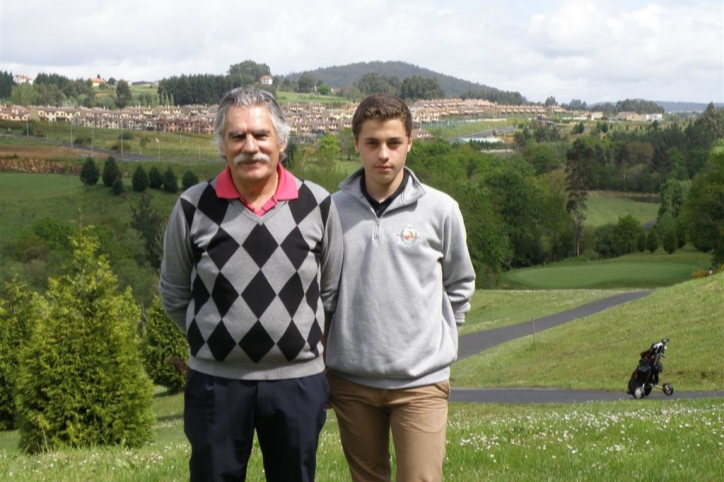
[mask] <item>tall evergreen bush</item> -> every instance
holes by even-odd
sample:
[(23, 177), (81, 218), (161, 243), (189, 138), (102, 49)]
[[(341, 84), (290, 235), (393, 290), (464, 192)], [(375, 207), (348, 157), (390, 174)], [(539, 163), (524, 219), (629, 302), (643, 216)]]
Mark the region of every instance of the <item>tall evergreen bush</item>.
[(146, 325), (144, 329), (144, 360), (146, 371), (155, 384), (168, 388), (172, 392), (180, 392), (185, 386), (186, 360), (188, 356), (188, 345), (184, 336), (175, 324), (166, 314), (163, 309), (160, 298), (156, 297), (148, 308), (146, 315)]
[(185, 172), (182, 178), (182, 188), (184, 191), (195, 185), (199, 183), (199, 180), (195, 173), (189, 169), (185, 171)]
[(176, 193), (178, 190), (178, 181), (176, 175), (170, 167), (164, 172), (163, 179), (163, 186), (165, 191), (169, 193)]
[(659, 245), (659, 238), (656, 232), (656, 229), (651, 228), (647, 231), (646, 244), (646, 249), (653, 253), (658, 249)]
[(21, 348), (25, 345), (34, 317), (30, 301), (31, 293), (26, 289), (26, 285), (17, 279), (17, 274), (10, 281), (5, 283), (3, 296), (0, 300), (0, 430), (6, 430), (15, 428), (15, 406), (14, 399), (19, 360), (18, 355)]
[(112, 187), (116, 179), (122, 175), (114, 157), (110, 156), (105, 160), (102, 177), (103, 184), (107, 187)]
[(148, 175), (143, 166), (139, 165), (134, 171), (132, 178), (132, 187), (135, 192), (144, 192), (149, 186), (149, 179)]
[(112, 190), (115, 195), (119, 195), (125, 192), (125, 188), (124, 183), (122, 177), (118, 176), (115, 180), (112, 185)]
[(66, 446), (87, 446), (120, 445), (136, 447), (150, 440), (154, 421), (151, 409), (153, 385), (143, 370), (138, 326), (140, 319), (140, 309), (133, 301), (130, 289), (121, 294), (117, 292), (117, 280), (104, 256), (98, 256), (99, 241), (81, 231), (73, 241), (74, 255), (60, 277), (50, 279), (45, 297), (34, 297), (33, 304), (38, 316), (25, 347), (20, 354), (16, 393), (17, 419), (21, 448), (30, 453)]
[(149, 186), (153, 189), (160, 189), (163, 184), (163, 176), (160, 171), (156, 166), (152, 166), (149, 171)]
[(93, 158), (87, 157), (83, 164), (80, 175), (80, 179), (85, 185), (90, 186), (97, 184), (100, 176), (99, 170)]

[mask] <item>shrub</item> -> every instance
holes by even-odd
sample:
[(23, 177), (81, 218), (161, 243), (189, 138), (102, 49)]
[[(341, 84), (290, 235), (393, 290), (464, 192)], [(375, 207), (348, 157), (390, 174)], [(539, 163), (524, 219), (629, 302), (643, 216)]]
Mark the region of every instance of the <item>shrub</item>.
[(165, 172), (163, 176), (163, 186), (165, 191), (171, 193), (176, 193), (178, 190), (178, 184), (177, 177), (170, 166)]
[(36, 259), (44, 260), (49, 255), (50, 250), (43, 239), (39, 235), (34, 232), (31, 232), (27, 235), (22, 237), (18, 242), (15, 248), (14, 257), (19, 261), (26, 263)]
[(110, 156), (105, 160), (103, 171), (102, 177), (103, 183), (106, 187), (112, 187), (114, 182), (121, 174), (118, 166), (116, 162), (114, 157)]
[(686, 244), (686, 238), (687, 236), (685, 223), (679, 218), (676, 225), (676, 235), (678, 243), (678, 248), (683, 248)]
[(132, 187), (135, 192), (144, 192), (148, 188), (149, 184), (149, 177), (142, 165), (138, 165), (134, 171), (132, 178)]
[(659, 245), (659, 239), (655, 229), (649, 229), (647, 233), (646, 242), (646, 249), (653, 253), (658, 249)]
[(64, 251), (71, 252), (71, 239), (74, 234), (74, 228), (68, 223), (61, 220), (56, 217), (47, 216), (35, 221), (32, 227), (32, 231), (40, 237), (51, 250)]
[(90, 186), (97, 184), (100, 176), (99, 170), (93, 158), (87, 157), (83, 164), (80, 176), (80, 179), (85, 185)]
[(18, 353), (27, 341), (29, 330), (34, 318), (30, 302), (30, 292), (26, 290), (26, 285), (18, 280), (16, 274), (11, 281), (5, 284), (4, 296), (0, 300), (0, 430), (15, 429), (15, 407), (14, 398), (16, 381), (18, 370)]
[(677, 250), (678, 246), (678, 241), (676, 233), (674, 229), (670, 229), (665, 232), (663, 239), (663, 246), (667, 253), (672, 254)]
[(165, 314), (160, 299), (155, 297), (148, 309), (146, 315), (146, 325), (144, 331), (144, 363), (146, 371), (155, 384), (165, 387), (175, 393), (183, 390), (186, 380), (185, 373), (181, 367), (185, 368), (185, 364), (188, 353), (188, 346), (185, 338), (182, 333), (172, 320)]
[(646, 250), (646, 244), (647, 234), (645, 231), (641, 231), (637, 238), (636, 244), (637, 246), (638, 251), (642, 253)]
[(163, 176), (159, 170), (156, 166), (152, 166), (149, 171), (149, 186), (154, 189), (160, 189), (163, 184)]
[(141, 309), (133, 302), (130, 289), (121, 294), (117, 293), (117, 282), (105, 257), (97, 255), (99, 241), (81, 232), (73, 241), (74, 255), (60, 277), (50, 279), (45, 297), (36, 296), (32, 303), (37, 317), (27, 343), (20, 353), (16, 393), (17, 419), (21, 448), (30, 453), (66, 446), (81, 447), (121, 444), (130, 447), (136, 447), (150, 440), (154, 421), (151, 409), (152, 384), (143, 371), (139, 340), (137, 333)]
[(164, 218), (160, 211), (152, 206), (152, 195), (148, 192), (144, 192), (140, 197), (136, 205), (131, 204), (131, 227), (141, 235), (144, 245), (147, 260), (152, 267), (156, 268), (160, 267), (163, 251)]
[(119, 195), (123, 193), (125, 190), (125, 188), (123, 180), (121, 177), (117, 177), (113, 183), (112, 186), (112, 190), (115, 195)]
[(199, 183), (198, 177), (189, 169), (184, 174), (182, 180), (182, 190), (186, 190), (195, 185)]

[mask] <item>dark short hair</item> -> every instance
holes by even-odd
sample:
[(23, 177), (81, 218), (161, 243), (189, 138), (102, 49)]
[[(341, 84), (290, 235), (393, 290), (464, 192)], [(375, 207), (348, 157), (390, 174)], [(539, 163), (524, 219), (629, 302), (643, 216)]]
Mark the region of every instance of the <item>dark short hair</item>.
[(267, 108), (270, 113), (272, 123), (276, 132), (278, 144), (280, 146), (287, 143), (291, 129), (285, 118), (284, 114), (280, 107), (276, 101), (274, 95), (267, 91), (251, 87), (240, 87), (231, 90), (224, 95), (218, 105), (214, 126), (214, 131), (216, 143), (220, 155), (223, 148), (225, 124), (226, 113), (230, 107), (252, 107), (259, 106)]
[(386, 94), (374, 94), (365, 98), (358, 106), (354, 114), (352, 122), (352, 131), (356, 140), (359, 136), (363, 124), (366, 120), (373, 119), (383, 121), (394, 119), (398, 119), (402, 121), (406, 131), (407, 136), (410, 137), (412, 132), (412, 116), (409, 109), (403, 100), (394, 96)]

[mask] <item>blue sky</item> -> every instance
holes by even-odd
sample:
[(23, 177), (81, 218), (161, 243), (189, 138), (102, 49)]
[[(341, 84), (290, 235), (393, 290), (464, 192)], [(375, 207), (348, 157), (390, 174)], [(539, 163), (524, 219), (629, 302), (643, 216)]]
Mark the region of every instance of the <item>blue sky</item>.
[(590, 103), (637, 98), (665, 101), (724, 102), (724, 0), (564, 0), (554, 1), (494, 0), (354, 0), (335, 2), (316, 0), (237, 1), (83, 0), (0, 0), (0, 70), (20, 74), (57, 73), (73, 78), (100, 76), (132, 81), (155, 80), (179, 74), (224, 74), (230, 65), (249, 59), (267, 64), (275, 75), (366, 61), (402, 61), (459, 78), (505, 90), (518, 91), (530, 101), (541, 102), (553, 95), (560, 103), (578, 99)]

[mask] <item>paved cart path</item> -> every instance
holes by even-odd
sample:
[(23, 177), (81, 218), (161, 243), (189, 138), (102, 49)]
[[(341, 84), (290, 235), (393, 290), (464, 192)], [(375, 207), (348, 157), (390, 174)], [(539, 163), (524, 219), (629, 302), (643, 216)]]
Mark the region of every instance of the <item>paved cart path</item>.
[[(653, 291), (637, 291), (618, 294), (607, 298), (591, 302), (573, 309), (516, 325), (478, 332), (460, 337), (458, 360), (464, 359), (508, 341), (533, 334), (533, 326), (537, 333), (570, 321), (600, 312), (617, 305), (648, 296)], [(513, 403), (522, 404), (545, 403), (569, 403), (629, 399), (633, 397), (626, 394), (624, 387), (620, 392), (589, 390), (577, 390), (553, 388), (506, 388), (502, 387), (490, 388), (464, 388), (452, 387), (450, 401), (464, 402)], [(648, 398), (664, 398), (668, 399), (689, 398), (724, 397), (724, 391), (696, 392), (676, 392), (668, 398), (660, 390), (654, 390)]]

